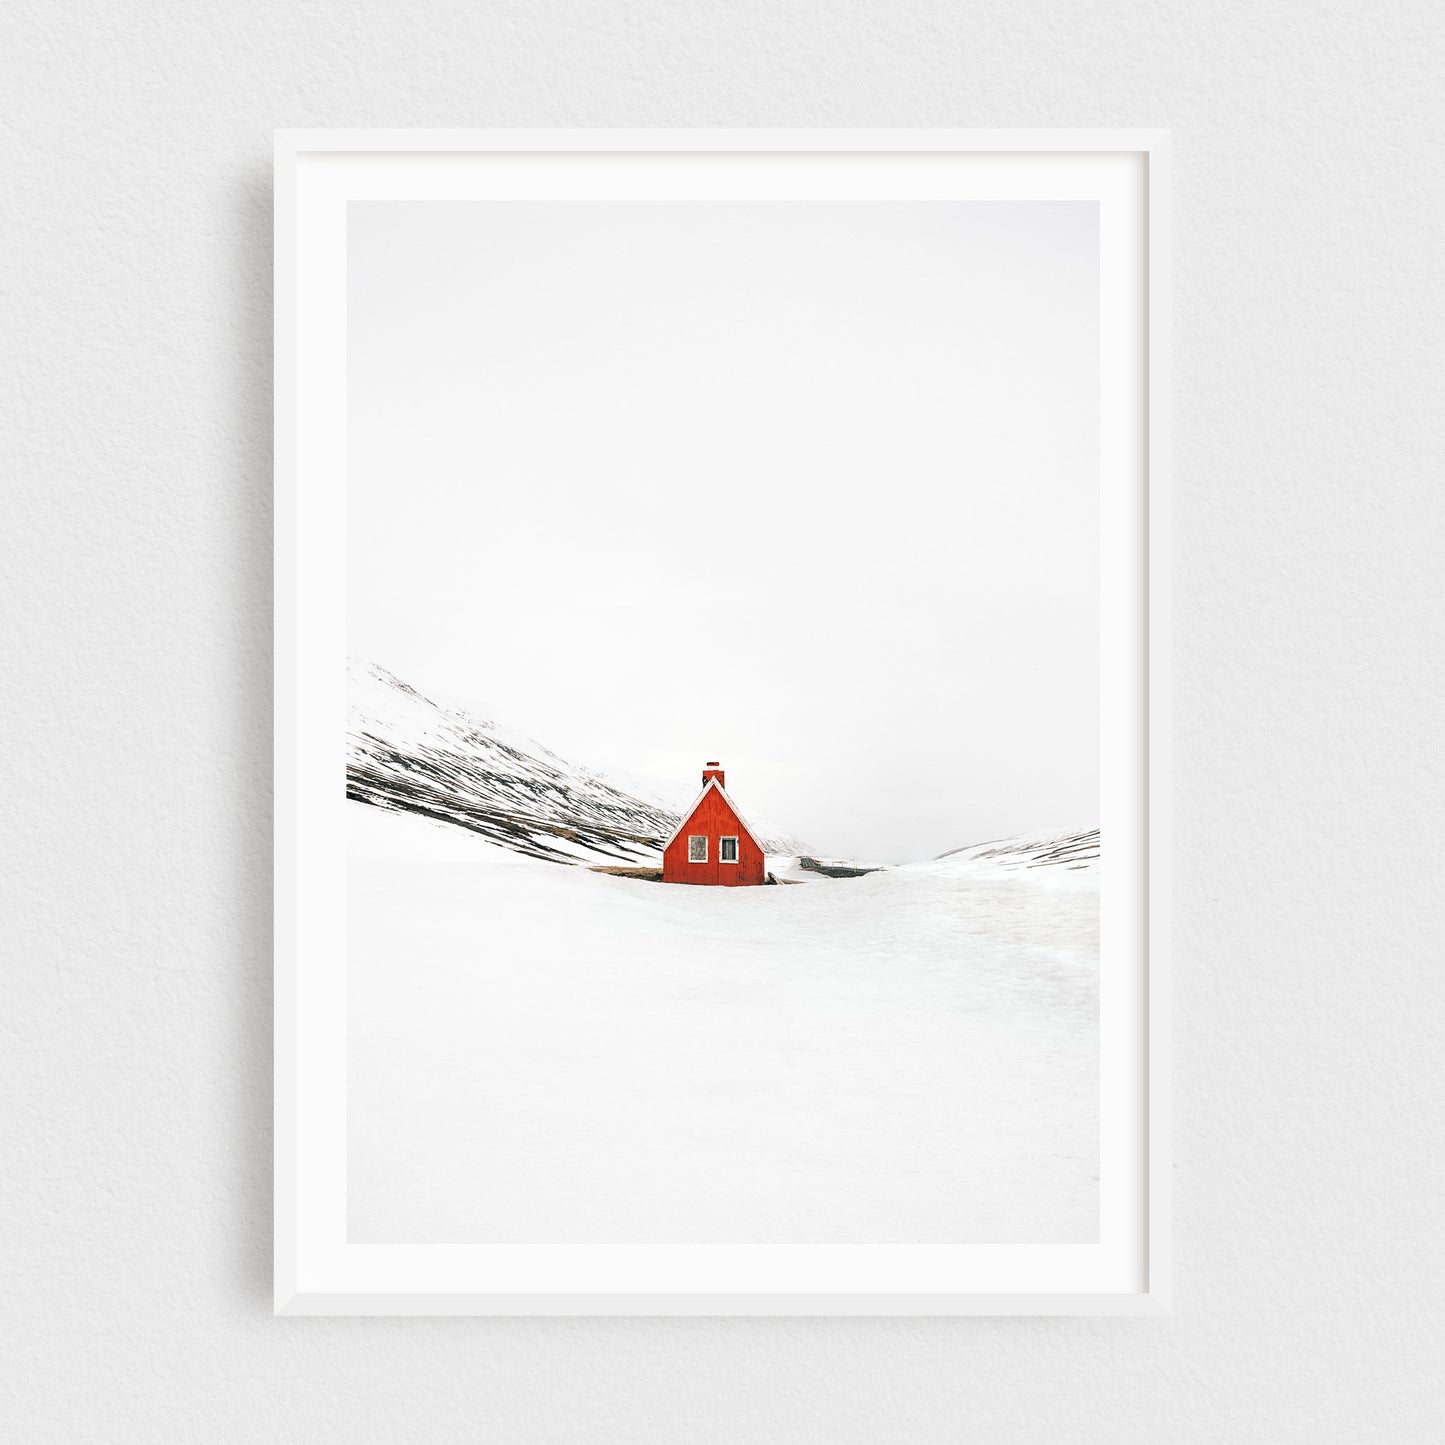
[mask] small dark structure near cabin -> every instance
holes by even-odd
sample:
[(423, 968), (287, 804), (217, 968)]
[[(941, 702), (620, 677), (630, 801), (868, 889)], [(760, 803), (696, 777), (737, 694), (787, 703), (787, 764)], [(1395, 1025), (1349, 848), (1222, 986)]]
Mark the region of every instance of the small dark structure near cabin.
[(861, 867), (839, 864), (829, 864), (809, 856), (801, 856), (798, 860), (798, 866), (805, 870), (818, 873), (831, 878), (853, 878), (865, 876), (882, 869), (871, 867)]

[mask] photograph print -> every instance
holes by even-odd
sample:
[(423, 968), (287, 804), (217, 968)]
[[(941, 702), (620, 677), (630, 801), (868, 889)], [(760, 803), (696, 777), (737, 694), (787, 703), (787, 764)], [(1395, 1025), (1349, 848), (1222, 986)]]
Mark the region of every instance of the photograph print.
[(1100, 1239), (1100, 747), (1100, 235), (1098, 203), (1084, 200), (352, 200), (347, 219), (346, 1221), (350, 1243), (1091, 1244)]

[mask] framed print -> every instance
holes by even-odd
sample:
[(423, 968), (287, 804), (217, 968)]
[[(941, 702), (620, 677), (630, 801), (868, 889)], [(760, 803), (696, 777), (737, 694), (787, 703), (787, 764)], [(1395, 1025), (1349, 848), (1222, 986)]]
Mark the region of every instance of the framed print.
[(276, 232), (276, 1308), (279, 1313), (1143, 1313), (1167, 1308), (1168, 1252), (1168, 340), (1166, 140), (1162, 132), (301, 132), (278, 134)]

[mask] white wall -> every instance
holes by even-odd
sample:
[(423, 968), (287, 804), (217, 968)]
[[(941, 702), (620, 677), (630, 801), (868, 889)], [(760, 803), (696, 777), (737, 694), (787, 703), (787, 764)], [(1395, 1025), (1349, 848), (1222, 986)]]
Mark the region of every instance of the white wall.
[[(1438, 1438), (1441, 1410), (1442, 959), (1440, 722), (1445, 695), (1445, 576), (1442, 572), (1442, 44), (1434, 0), (1208, 5), (915, 0), (811, 6), (551, 0), (489, 4), (12, 0), (0, 19), (5, 124), (0, 285), (4, 781), (0, 1163), (0, 1434), (17, 1441), (1015, 1441), (1420, 1440)], [(270, 128), (321, 125), (1172, 125), (1177, 160), (1177, 1313), (1167, 1320), (281, 1320), (269, 1315)]]

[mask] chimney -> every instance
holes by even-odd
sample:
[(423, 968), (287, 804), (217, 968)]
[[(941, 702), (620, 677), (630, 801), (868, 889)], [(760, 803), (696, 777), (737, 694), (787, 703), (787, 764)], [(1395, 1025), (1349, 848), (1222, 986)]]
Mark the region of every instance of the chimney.
[(708, 761), (702, 775), (702, 780), (704, 787), (710, 780), (715, 778), (720, 788), (725, 788), (725, 782), (724, 773), (718, 761)]

